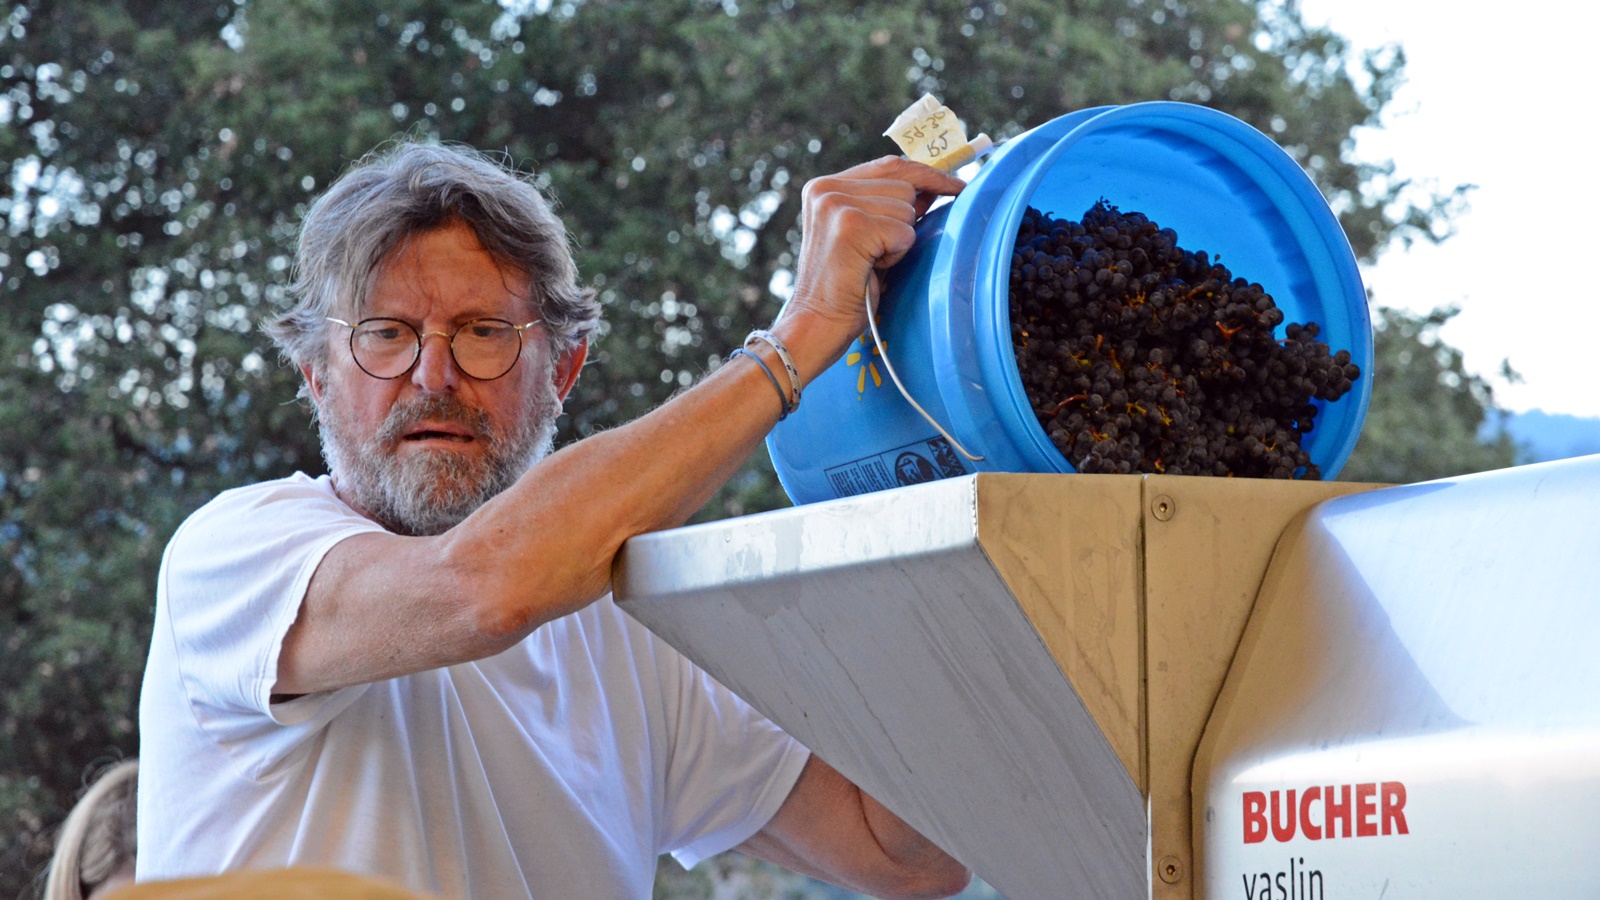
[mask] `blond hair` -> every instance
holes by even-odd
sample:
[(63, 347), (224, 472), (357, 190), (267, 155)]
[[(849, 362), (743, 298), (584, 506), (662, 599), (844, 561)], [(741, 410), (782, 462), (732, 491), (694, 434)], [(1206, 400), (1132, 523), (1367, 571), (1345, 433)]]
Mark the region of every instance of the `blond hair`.
[(82, 900), (95, 889), (134, 861), (136, 845), (135, 824), (137, 759), (130, 759), (112, 765), (102, 770), (70, 812), (60, 829), (44, 886), (43, 900)]

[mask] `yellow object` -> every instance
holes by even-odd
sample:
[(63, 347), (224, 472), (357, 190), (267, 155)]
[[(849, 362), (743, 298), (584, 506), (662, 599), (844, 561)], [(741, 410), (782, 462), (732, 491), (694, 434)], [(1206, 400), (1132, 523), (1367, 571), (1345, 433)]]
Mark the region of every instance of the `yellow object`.
[(351, 873), (316, 867), (294, 867), (285, 869), (233, 872), (217, 876), (142, 883), (113, 891), (106, 900), (254, 900), (322, 900), (335, 897), (341, 900), (426, 900), (426, 896), (409, 891), (387, 882)]
[(884, 134), (894, 140), (907, 158), (932, 166), (948, 173), (991, 149), (993, 144), (986, 134), (980, 134), (969, 141), (963, 124), (955, 114), (931, 95), (926, 94), (900, 114)]

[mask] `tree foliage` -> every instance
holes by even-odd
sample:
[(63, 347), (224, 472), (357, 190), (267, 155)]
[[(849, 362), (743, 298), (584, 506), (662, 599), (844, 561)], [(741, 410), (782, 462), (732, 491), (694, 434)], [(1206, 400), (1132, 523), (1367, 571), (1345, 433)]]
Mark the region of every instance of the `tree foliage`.
[(1453, 308), (1443, 308), (1422, 316), (1392, 309), (1380, 309), (1374, 332), (1373, 398), (1360, 440), (1340, 476), (1341, 480), (1387, 483), (1408, 483), (1507, 467), (1516, 463), (1516, 447), (1509, 433), (1495, 426), (1488, 429), (1492, 437), (1484, 438), (1485, 425), (1496, 426), (1501, 413), (1494, 404), (1492, 388), (1482, 376), (1466, 371), (1461, 352), (1440, 340), (1438, 330), (1458, 312)]
[[(225, 486), (322, 466), (305, 409), (294, 401), (297, 374), (281, 366), (256, 326), (283, 295), (296, 224), (305, 203), (358, 156), (396, 134), (418, 134), (504, 152), (550, 187), (574, 236), (583, 275), (600, 290), (609, 314), (562, 429), (567, 440), (629, 420), (702, 374), (781, 304), (794, 262), (800, 185), (808, 178), (895, 150), (880, 132), (915, 97), (931, 91), (961, 113), (971, 127), (1002, 139), (1079, 107), (1157, 99), (1185, 100), (1225, 109), (1271, 135), (1312, 173), (1364, 257), (1398, 236), (1435, 234), (1446, 208), (1404, 205), (1389, 167), (1352, 160), (1351, 130), (1374, 123), (1404, 69), (1397, 52), (1356, 59), (1341, 37), (1304, 25), (1292, 0), (871, 0), (846, 6), (796, 2), (481, 2), (477, 0), (20, 0), (0, 9), (0, 279), (10, 316), (0, 338), (0, 679), (0, 891), (14, 894), (96, 758), (137, 752), (135, 709), (161, 548), (180, 518)], [(755, 460), (713, 502), (706, 515), (738, 514), (784, 503), (764, 460)]]

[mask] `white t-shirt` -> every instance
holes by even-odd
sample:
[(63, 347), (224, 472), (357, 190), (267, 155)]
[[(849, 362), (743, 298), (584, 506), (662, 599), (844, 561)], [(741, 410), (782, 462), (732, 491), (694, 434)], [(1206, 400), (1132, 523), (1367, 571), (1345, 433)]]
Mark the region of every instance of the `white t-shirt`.
[(742, 842), (764, 826), (786, 797), (807, 757), (806, 750), (615, 606), (610, 597), (541, 627), (510, 651), (474, 662), (271, 704), (280, 648), (314, 571), (329, 548), (352, 535), (382, 529), (338, 500), (327, 480), (297, 475), (224, 493), (183, 523), (167, 549), (160, 574), (155, 627), (142, 695), (137, 864), (139, 881), (299, 864), (325, 865), (390, 879), (418, 891), (452, 897), (649, 898), (658, 854), (671, 851), (685, 867)]

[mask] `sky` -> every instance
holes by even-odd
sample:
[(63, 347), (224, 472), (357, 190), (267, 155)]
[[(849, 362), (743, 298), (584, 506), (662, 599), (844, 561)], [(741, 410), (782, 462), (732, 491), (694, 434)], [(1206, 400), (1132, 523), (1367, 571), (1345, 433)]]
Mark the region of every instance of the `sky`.
[[(1512, 5), (1445, 4), (1432, 0), (1301, 0), (1302, 17), (1309, 24), (1326, 24), (1361, 49), (1399, 43), (1406, 53), (1406, 80), (1385, 116), (1385, 127), (1358, 133), (1355, 154), (1368, 161), (1393, 159), (1397, 176), (1447, 189), (1461, 183), (1475, 184), (1453, 236), (1437, 246), (1419, 242), (1407, 249), (1397, 242), (1362, 272), (1376, 304), (1421, 312), (1454, 303), (1462, 312), (1440, 332), (1444, 341), (1462, 350), (1467, 369), (1490, 380), (1500, 406), (1515, 412), (1532, 410), (1600, 418), (1600, 374), (1594, 369), (1600, 348), (1600, 280), (1590, 276), (1592, 261), (1600, 257), (1600, 228), (1587, 214), (1600, 212), (1600, 153), (1593, 93), (1600, 5), (1576, 0), (1520, 0)], [(1521, 383), (1508, 383), (1498, 375), (1504, 359), (1521, 375)]]

